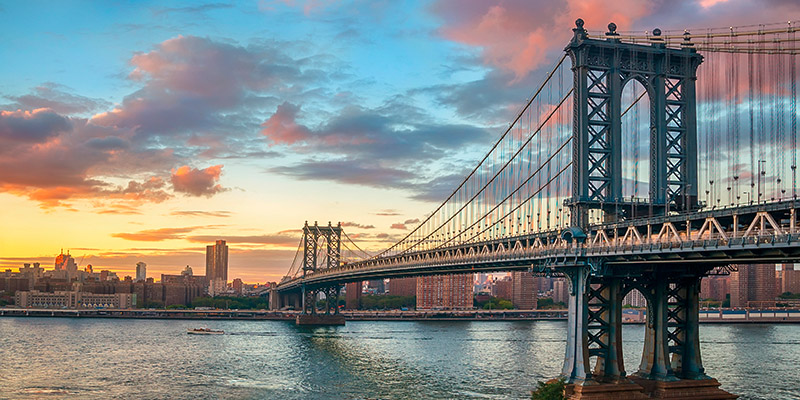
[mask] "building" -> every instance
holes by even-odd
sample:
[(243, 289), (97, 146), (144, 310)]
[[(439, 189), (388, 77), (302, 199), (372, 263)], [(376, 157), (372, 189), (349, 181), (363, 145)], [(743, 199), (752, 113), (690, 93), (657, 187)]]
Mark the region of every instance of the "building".
[(537, 297), (538, 287), (536, 279), (532, 274), (526, 271), (514, 271), (512, 274), (512, 287), (511, 300), (513, 305), (516, 309), (527, 310), (532, 310), (537, 308)]
[(239, 278), (235, 278), (232, 283), (232, 288), (237, 295), (240, 296), (242, 295), (243, 287), (243, 281)]
[(553, 300), (556, 304), (560, 302), (568, 305), (569, 297), (569, 288), (568, 283), (565, 278), (553, 278)]
[(64, 255), (63, 248), (61, 252), (56, 258), (54, 267), (56, 271), (65, 271), (65, 275), (67, 280), (69, 280), (77, 275), (77, 265), (73, 257), (68, 253)]
[(362, 294), (363, 282), (355, 282), (347, 283), (345, 289), (345, 297), (346, 303), (345, 307), (348, 309), (358, 309), (360, 306), (360, 301)]
[(136, 281), (144, 281), (147, 279), (146, 272), (146, 263), (142, 262), (137, 262), (136, 267)]
[(385, 284), (383, 279), (378, 279), (380, 280), (372, 280), (368, 281), (368, 291), (374, 294), (385, 294), (386, 288), (385, 289)]
[(206, 275), (210, 281), (220, 280), (227, 285), (228, 259), (228, 247), (226, 244), (225, 240), (217, 240), (214, 245), (207, 246), (206, 261)]
[(776, 284), (774, 264), (741, 264), (737, 266), (737, 271), (731, 272), (730, 279), (730, 307), (775, 307), (775, 302)]
[(497, 298), (501, 299), (510, 300), (512, 299), (512, 278), (509, 276), (507, 276), (495, 281), (492, 287), (492, 295)]
[(29, 308), (65, 308), (69, 309), (84, 308), (109, 308), (124, 309), (133, 308), (136, 302), (136, 294), (125, 293), (109, 294), (99, 294), (75, 291), (57, 291), (53, 293), (34, 291), (18, 291), (15, 295), (15, 303), (18, 307)]
[(411, 278), (393, 278), (389, 280), (389, 294), (396, 296), (415, 296), (417, 287), (417, 280), (416, 276)]
[(213, 279), (209, 281), (208, 292), (209, 296), (213, 297), (216, 296), (220, 296), (226, 294), (227, 290), (227, 282), (222, 279)]
[(537, 277), (536, 282), (537, 280), (537, 290), (542, 293), (546, 293), (551, 290), (553, 289), (553, 278), (551, 277)]
[(788, 292), (797, 294), (800, 293), (800, 270), (794, 270), (794, 264), (783, 264), (782, 270), (777, 272), (780, 278), (778, 288), (778, 293), (780, 294)]
[(708, 276), (702, 278), (700, 298), (704, 300), (710, 299), (721, 302), (725, 300), (730, 291), (729, 287), (730, 281), (730, 276)]
[(417, 278), (416, 309), (465, 309), (473, 307), (473, 278), (472, 274), (454, 274), (450, 275), (444, 275), (426, 276)]

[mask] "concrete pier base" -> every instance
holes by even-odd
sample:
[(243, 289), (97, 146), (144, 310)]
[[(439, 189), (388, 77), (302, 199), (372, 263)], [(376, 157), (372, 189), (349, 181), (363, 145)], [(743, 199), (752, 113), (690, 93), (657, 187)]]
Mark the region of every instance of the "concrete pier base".
[(600, 400), (605, 399), (628, 400), (634, 400), (649, 399), (650, 397), (643, 393), (643, 388), (639, 385), (632, 383), (620, 382), (622, 383), (609, 383), (587, 384), (582, 385), (570, 384), (565, 387), (565, 397), (570, 400)]
[(301, 326), (345, 326), (345, 320), (344, 316), (336, 314), (301, 314), (296, 317), (296, 325)]
[(675, 399), (698, 400), (718, 400), (737, 399), (738, 396), (727, 392), (719, 388), (720, 384), (716, 379), (700, 379), (696, 380), (688, 379), (683, 379), (675, 381), (661, 381), (644, 379), (634, 376), (629, 378), (635, 383), (643, 388), (643, 392), (654, 399)]

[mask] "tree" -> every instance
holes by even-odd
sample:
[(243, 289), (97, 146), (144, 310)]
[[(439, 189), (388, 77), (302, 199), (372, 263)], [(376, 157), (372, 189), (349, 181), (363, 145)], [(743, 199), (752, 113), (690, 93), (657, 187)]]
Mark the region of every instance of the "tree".
[(546, 382), (539, 381), (537, 389), (533, 391), (531, 399), (534, 400), (564, 400), (565, 398), (564, 394), (566, 383), (562, 377), (558, 379), (553, 379)]
[(481, 304), (483, 304), (482, 308), (488, 310), (492, 310), (513, 309), (513, 305), (511, 301), (494, 297), (491, 297), (489, 301)]

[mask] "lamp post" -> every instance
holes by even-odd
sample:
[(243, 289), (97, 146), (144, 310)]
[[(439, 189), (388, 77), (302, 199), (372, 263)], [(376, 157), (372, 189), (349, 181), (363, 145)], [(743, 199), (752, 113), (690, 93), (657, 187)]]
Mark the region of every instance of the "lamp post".
[(765, 176), (766, 171), (762, 169), (762, 163), (766, 164), (766, 160), (758, 160), (758, 175), (757, 179), (758, 187), (757, 201), (760, 205), (761, 202), (762, 190), (761, 182), (762, 176)]

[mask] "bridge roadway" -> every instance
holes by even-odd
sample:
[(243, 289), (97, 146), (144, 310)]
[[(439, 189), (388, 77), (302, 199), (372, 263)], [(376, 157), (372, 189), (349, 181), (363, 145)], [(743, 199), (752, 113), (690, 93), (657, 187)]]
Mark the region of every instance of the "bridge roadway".
[(634, 268), (652, 264), (673, 264), (702, 263), (708, 266), (721, 266), (739, 263), (800, 262), (800, 231), (797, 225), (797, 211), (800, 201), (792, 200), (764, 204), (627, 220), (619, 223), (592, 225), (583, 240), (580, 232), (568, 229), (554, 230), (477, 242), (463, 243), (444, 248), (434, 248), (369, 259), (332, 268), (324, 269), (280, 283), (275, 290), (282, 292), (299, 290), (303, 284), (310, 288), (374, 279), (444, 274), (528, 270), (545, 273), (561, 266), (590, 265), (593, 269), (617, 265), (628, 265)]

